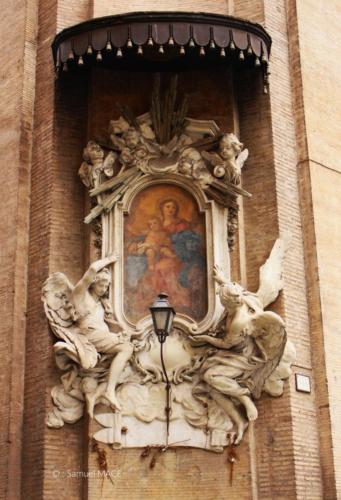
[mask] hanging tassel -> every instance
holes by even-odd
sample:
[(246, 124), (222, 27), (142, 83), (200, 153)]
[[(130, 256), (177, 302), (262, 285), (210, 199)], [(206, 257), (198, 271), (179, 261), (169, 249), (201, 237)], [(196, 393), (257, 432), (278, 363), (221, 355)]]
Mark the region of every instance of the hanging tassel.
[(220, 52), (220, 56), (222, 57), (226, 57), (226, 53), (224, 48), (221, 48)]
[(244, 54), (242, 50), (239, 52), (239, 59), (240, 61), (244, 61), (245, 57), (244, 58)]
[(68, 54), (68, 58), (66, 59), (70, 60), (74, 60), (74, 54), (73, 49), (71, 49)]
[(236, 48), (233, 40), (231, 40), (229, 46), (230, 50), (235, 50)]
[(189, 47), (193, 48), (194, 46), (195, 48), (195, 43), (192, 37), (189, 42)]
[(180, 55), (185, 55), (185, 49), (183, 45), (181, 45), (180, 50)]
[(199, 51), (200, 56), (205, 56), (205, 50), (203, 46), (200, 47), (200, 53)]
[(108, 51), (112, 51), (112, 46), (110, 41), (108, 41), (106, 45), (106, 50)]
[(78, 60), (78, 64), (79, 66), (83, 66), (84, 65), (84, 61), (82, 56), (80, 56)]
[(88, 55), (92, 55), (93, 53), (93, 49), (91, 45), (89, 44), (87, 48), (87, 53)]
[(137, 50), (137, 54), (139, 55), (143, 55), (143, 50), (142, 46), (139, 45)]
[(101, 51), (97, 51), (96, 60), (99, 62), (103, 61), (102, 60), (102, 56)]
[(147, 44), (149, 46), (153, 46), (154, 44), (152, 37), (149, 37)]
[(118, 48), (117, 50), (116, 57), (120, 58), (124, 56), (123, 55), (121, 48)]
[(169, 38), (168, 44), (171, 46), (174, 46), (174, 40), (172, 36)]
[(163, 45), (160, 45), (159, 49), (159, 53), (162, 54), (164, 54), (164, 50)]
[(258, 67), (262, 64), (261, 63), (259, 57), (256, 57), (255, 62), (255, 66)]
[(247, 49), (247, 55), (252, 55), (253, 53), (251, 45), (249, 45)]
[(133, 46), (132, 40), (129, 38), (127, 42), (127, 48), (132, 48)]

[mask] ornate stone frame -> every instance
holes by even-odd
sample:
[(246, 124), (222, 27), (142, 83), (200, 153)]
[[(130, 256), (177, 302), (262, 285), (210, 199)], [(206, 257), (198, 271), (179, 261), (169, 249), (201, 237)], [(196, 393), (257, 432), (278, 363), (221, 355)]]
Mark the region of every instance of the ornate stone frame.
[[(223, 134), (214, 121), (187, 119), (186, 98), (176, 109), (176, 80), (172, 79), (168, 91), (161, 97), (160, 80), (156, 79), (150, 112), (135, 118), (130, 110), (122, 109), (123, 116), (110, 122), (109, 137), (87, 142), (79, 175), (95, 201), (85, 219), (85, 223), (93, 223), (93, 240), (97, 247), (101, 239), (101, 259), (92, 263), (82, 278), (74, 287), (63, 273), (55, 273), (47, 279), (43, 289), (43, 302), (52, 329), (59, 341), (54, 346), (57, 364), (65, 373), (60, 384), (52, 389), (53, 409), (48, 418), (47, 425), (57, 427), (77, 421), (85, 410), (103, 429), (94, 429), (94, 439), (119, 447), (188, 445), (220, 452), (229, 444), (239, 444), (250, 421), (254, 421), (258, 415), (255, 403), (263, 391), (274, 396), (282, 395), (284, 379), (289, 377), (295, 348), (287, 341), (284, 322), (280, 316), (264, 309), (275, 300), (282, 287), (281, 267), (286, 248), (285, 242), (277, 240), (269, 258), (260, 270), (260, 287), (255, 294), (230, 281), (230, 254), (237, 225), (238, 195), (250, 196), (241, 186), (242, 167), (248, 157), (248, 151), (233, 133)], [(178, 187), (190, 194), (205, 219), (207, 290), (207, 313), (197, 324), (190, 316), (177, 312), (164, 352), (160, 347), (153, 332), (151, 315), (147, 315), (135, 324), (126, 317), (124, 310), (125, 220), (136, 197), (146, 189), (156, 185)], [(149, 245), (146, 237), (141, 246), (136, 245), (136, 256)]]
[(213, 200), (208, 200), (203, 190), (189, 179), (176, 174), (169, 174), (164, 176), (152, 175), (147, 175), (131, 185), (121, 201), (117, 203), (112, 211), (107, 215), (103, 217), (102, 256), (114, 252), (118, 254), (118, 259), (113, 272), (113, 283), (111, 293), (111, 300), (114, 314), (122, 329), (127, 330), (134, 336), (149, 330), (152, 324), (150, 316), (144, 318), (136, 324), (131, 323), (124, 315), (123, 306), (123, 267), (124, 263), (123, 236), (124, 215), (129, 212), (134, 197), (147, 187), (158, 184), (172, 184), (177, 185), (186, 190), (192, 195), (198, 204), (199, 210), (205, 214), (207, 251), (207, 274), (208, 296), (208, 309), (205, 318), (197, 324), (194, 320), (182, 314), (176, 314), (174, 326), (187, 333), (201, 333), (210, 329), (218, 320), (222, 313), (223, 309), (216, 293), (216, 287), (212, 275), (213, 265), (219, 265), (226, 276), (230, 275), (230, 263), (227, 238), (227, 229), (228, 209), (220, 206)]

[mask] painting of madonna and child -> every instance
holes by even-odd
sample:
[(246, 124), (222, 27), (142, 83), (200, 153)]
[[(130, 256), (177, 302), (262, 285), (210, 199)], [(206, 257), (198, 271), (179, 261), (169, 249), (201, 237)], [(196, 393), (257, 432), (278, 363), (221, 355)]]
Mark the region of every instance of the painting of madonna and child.
[(129, 214), (125, 216), (124, 232), (125, 250), (125, 266), (124, 281), (125, 313), (128, 320), (135, 322), (150, 314), (149, 309), (158, 294), (163, 291), (168, 294), (170, 301), (177, 313), (182, 313), (197, 321), (203, 320), (207, 311), (207, 286), (205, 221), (204, 214), (200, 213), (196, 200), (185, 190), (175, 185), (161, 184), (148, 187), (136, 195), (131, 206)]

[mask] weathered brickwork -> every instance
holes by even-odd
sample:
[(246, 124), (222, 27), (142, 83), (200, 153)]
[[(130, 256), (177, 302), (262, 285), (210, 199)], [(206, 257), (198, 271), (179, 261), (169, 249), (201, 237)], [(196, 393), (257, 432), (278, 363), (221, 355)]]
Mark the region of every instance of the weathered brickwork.
[(112, 0), (93, 0), (93, 9), (94, 17), (107, 16), (107, 15), (120, 14), (127, 12), (135, 12), (148, 10), (151, 11), (171, 11), (208, 12), (222, 14), (226, 14), (230, 13), (232, 8), (231, 4), (231, 0), (177, 0), (170, 2), (167, 0), (163, 0), (156, 2), (153, 0), (121, 0), (119, 3)]
[(0, 371), (1, 388), (0, 395), (0, 428), (1, 449), (0, 464), (1, 470), (0, 497), (18, 497), (20, 490), (23, 398), (26, 313), (28, 233), (31, 153), (32, 145), (33, 111), (36, 40), (36, 1), (14, 1), (1, 6), (1, 19), (0, 42), (2, 50), (0, 78), (0, 140), (2, 175), (0, 188), (1, 208), (0, 231), (1, 236), (0, 299), (1, 334), (0, 341), (1, 364)]
[[(92, 0), (15, 0), (2, 6), (0, 37), (2, 54), (1, 77), (0, 141), (3, 176), (0, 191), (2, 201), (0, 229), (2, 235), (0, 300), (2, 333), (0, 339), (0, 383), (1, 467), (0, 498), (19, 498), (40, 499), (59, 498), (72, 499), (89, 498), (170, 499), (332, 499), (341, 498), (341, 441), (339, 430), (341, 418), (341, 351), (340, 235), (341, 109), (340, 34), (341, 9), (339, 1), (304, 0), (188, 0), (172, 2)], [(160, 456), (154, 471), (140, 457), (140, 450), (108, 451), (108, 469), (120, 471), (113, 486), (109, 480), (93, 479), (67, 476), (71, 472), (99, 469), (88, 436), (92, 429), (85, 418), (77, 425), (49, 431), (44, 422), (51, 405), (50, 388), (59, 380), (51, 352), (53, 340), (48, 330), (40, 298), (41, 285), (50, 273), (60, 269), (76, 282), (89, 260), (89, 233), (82, 221), (89, 204), (77, 174), (85, 141), (106, 132), (109, 119), (117, 116), (116, 101), (130, 105), (137, 114), (147, 111), (152, 75), (128, 75), (99, 70), (87, 77), (69, 76), (62, 84), (55, 82), (50, 47), (53, 37), (60, 30), (93, 17), (155, 9), (172, 11), (213, 12), (238, 16), (264, 25), (273, 39), (269, 96), (264, 95), (258, 73), (247, 72), (232, 76), (229, 71), (182, 74), (179, 79), (180, 90), (190, 94), (190, 116), (215, 119), (224, 130), (236, 130), (251, 153), (244, 171), (243, 185), (254, 197), (243, 201), (240, 235), (232, 260), (232, 275), (254, 291), (258, 285), (258, 270), (279, 234), (291, 233), (291, 244), (284, 266), (285, 290), (272, 308), (285, 316), (288, 334), (298, 348), (294, 372), (308, 374), (312, 382), (312, 394), (296, 393), (293, 376), (281, 399), (264, 398), (258, 403), (259, 418), (238, 450), (239, 459), (234, 468), (233, 486), (229, 484), (227, 457), (196, 450), (173, 450)], [(139, 94), (134, 85), (139, 78)]]
[(340, 232), (339, 224), (340, 202), (338, 193), (340, 188), (340, 93), (341, 74), (334, 58), (340, 51), (339, 27), (341, 12), (338, 2), (331, 2), (325, 11), (321, 2), (289, 1), (287, 7), (290, 26), (289, 37), (292, 66), (292, 81), (297, 139), (298, 168), (302, 215), (308, 302), (309, 306), (313, 367), (315, 376), (317, 415), (319, 433), (320, 453), (325, 498), (333, 499), (341, 495), (340, 457), (341, 441), (337, 429), (340, 422), (340, 375), (341, 365), (337, 357), (340, 347), (339, 325), (340, 321), (340, 307), (335, 305), (340, 301), (339, 286), (341, 275), (340, 259), (336, 256), (340, 253)]
[(56, 84), (51, 59), (50, 45), (56, 32), (56, 20), (61, 4), (51, 0), (40, 5), (37, 62), (33, 158), (32, 165), (32, 186), (30, 230), (28, 315), (26, 355), (23, 474), (23, 495), (29, 498), (80, 498), (82, 493), (82, 480), (77, 478), (67, 479), (53, 475), (55, 470), (83, 470), (83, 421), (73, 429), (69, 428), (61, 429), (61, 433), (49, 430), (44, 423), (51, 406), (49, 390), (58, 380), (51, 352), (53, 340), (48, 330), (40, 299), (41, 287), (48, 274), (61, 269), (75, 281), (81, 275), (83, 268), (83, 212), (84, 194), (77, 177), (77, 168), (80, 162), (86, 129), (86, 85), (82, 82), (62, 88)]

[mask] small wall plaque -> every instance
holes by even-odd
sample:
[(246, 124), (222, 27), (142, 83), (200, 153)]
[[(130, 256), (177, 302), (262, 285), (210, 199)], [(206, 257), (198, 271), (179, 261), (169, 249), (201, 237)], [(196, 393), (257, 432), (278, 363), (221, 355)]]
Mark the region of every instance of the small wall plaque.
[(311, 388), (310, 377), (306, 375), (296, 373), (295, 376), (296, 390), (300, 392), (309, 393), (311, 393)]

